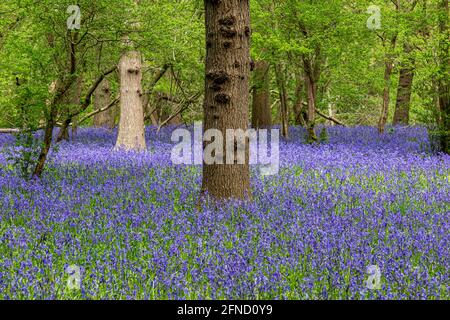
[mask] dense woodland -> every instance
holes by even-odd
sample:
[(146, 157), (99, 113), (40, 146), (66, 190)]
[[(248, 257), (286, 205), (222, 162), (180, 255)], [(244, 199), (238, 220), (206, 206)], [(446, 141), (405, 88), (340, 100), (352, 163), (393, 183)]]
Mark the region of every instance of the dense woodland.
[[(0, 298), (33, 298), (206, 299), (210, 298), (355, 299), (381, 298), (448, 299), (448, 265), (450, 117), (449, 0), (2, 0), (0, 4), (0, 229)], [(280, 129), (280, 173), (272, 177), (259, 177), (248, 162), (249, 146), (244, 144), (245, 163), (225, 154), (226, 164), (203, 162), (203, 166), (176, 166), (170, 163), (170, 136), (175, 128), (190, 128), (200, 120), (204, 129)], [(81, 293), (64, 289), (64, 270), (71, 262), (82, 266), (86, 278)], [(362, 289), (367, 266), (380, 273), (382, 285), (374, 292), (372, 282)], [(224, 206), (206, 199), (227, 200)]]
[[(411, 125), (422, 124), (441, 126), (442, 147), (448, 151), (448, 103), (449, 60), (448, 1), (429, 0), (351, 1), (277, 1), (255, 0), (250, 2), (251, 66), (249, 122), (255, 127), (281, 124), (283, 136), (289, 137), (288, 125), (301, 125), (308, 128), (311, 142), (318, 139), (313, 126), (323, 121), (331, 125), (376, 125), (382, 133), (389, 124)], [(205, 34), (205, 9), (201, 1), (77, 1), (80, 11), (80, 28), (68, 29), (66, 21), (77, 12), (67, 10), (71, 1), (2, 1), (0, 9), (0, 88), (1, 128), (43, 128), (49, 125), (61, 128), (57, 141), (69, 138), (68, 129), (75, 131), (78, 126), (118, 126), (120, 116), (127, 118), (127, 113), (143, 113), (132, 107), (119, 112), (122, 91), (129, 81), (139, 81), (144, 120), (147, 125), (182, 124), (202, 119), (207, 38)], [(141, 74), (137, 79), (121, 79), (120, 74), (121, 63), (132, 63), (133, 58), (126, 58), (128, 52), (135, 52)], [(232, 25), (221, 25), (230, 50), (239, 43)]]

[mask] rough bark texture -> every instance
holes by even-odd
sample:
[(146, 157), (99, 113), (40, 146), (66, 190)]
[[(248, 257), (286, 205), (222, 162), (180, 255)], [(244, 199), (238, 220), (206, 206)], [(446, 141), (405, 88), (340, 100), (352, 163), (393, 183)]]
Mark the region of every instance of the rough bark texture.
[[(94, 105), (95, 111), (106, 107), (111, 103), (111, 91), (109, 81), (105, 78), (98, 87), (94, 93)], [(115, 124), (116, 107), (114, 106), (105, 111), (99, 113), (94, 116), (93, 121), (94, 126), (100, 128), (106, 128), (110, 129), (114, 128)]]
[(142, 91), (141, 84), (142, 76), (141, 65), (142, 65), (140, 52), (131, 51), (124, 54), (121, 58), (118, 66), (120, 77), (120, 113), (119, 130), (116, 145), (116, 149), (121, 149), (141, 151), (146, 149), (144, 119), (144, 112), (142, 102)]
[(313, 74), (310, 69), (311, 68), (306, 66), (309, 64), (305, 64), (305, 83), (307, 98), (307, 117), (306, 121), (307, 137), (307, 141), (310, 143), (314, 142), (318, 140), (315, 130), (315, 124), (316, 102), (316, 85), (315, 80)]
[(392, 62), (388, 59), (385, 62), (384, 85), (383, 96), (383, 100), (381, 113), (378, 125), (378, 129), (380, 133), (384, 133), (387, 120), (389, 112), (390, 94), (391, 77), (393, 66)]
[(44, 169), (46, 160), (50, 149), (53, 138), (53, 131), (55, 124), (55, 120), (57, 113), (57, 107), (53, 104), (50, 109), (49, 115), (45, 129), (44, 134), (43, 146), (41, 149), (36, 166), (33, 172), (33, 177), (41, 177), (42, 173)]
[(270, 128), (272, 123), (271, 119), (270, 98), (269, 67), (269, 63), (265, 61), (258, 61), (255, 63), (254, 76), (253, 97), (252, 104), (252, 128)]
[(303, 76), (299, 73), (297, 76), (297, 81), (295, 93), (295, 100), (293, 106), (293, 111), (295, 119), (294, 120), (295, 125), (300, 125), (304, 127), (306, 127), (306, 121), (307, 115), (305, 111), (305, 109), (303, 105), (304, 100), (303, 102), (304, 81)]
[[(399, 124), (408, 125), (409, 123), (410, 105), (414, 73), (415, 68), (414, 67), (415, 60), (410, 56), (401, 68), (399, 72), (399, 81), (397, 89), (397, 97), (395, 110), (394, 114), (393, 123), (395, 125)], [(411, 49), (409, 45), (405, 45), (404, 51), (408, 56), (411, 52)]]
[(281, 133), (284, 138), (289, 138), (288, 107), (287, 95), (284, 71), (281, 65), (276, 65), (275, 68), (276, 79), (279, 92), (280, 104), (281, 129), (282, 129)]
[(321, 47), (317, 45), (313, 56), (303, 55), (302, 57), (304, 73), (305, 86), (307, 101), (307, 115), (306, 119), (307, 139), (307, 143), (312, 143), (318, 141), (318, 139), (315, 130), (316, 97), (317, 93), (317, 83), (320, 79), (322, 59), (321, 52)]
[[(249, 0), (205, 0), (206, 44), (206, 69), (204, 111), (204, 130), (213, 129), (218, 129), (225, 135), (227, 129), (241, 129), (245, 131), (248, 129), (250, 60), (249, 47), (251, 30), (250, 25)], [(246, 199), (250, 197), (250, 180), (248, 160), (249, 147), (247, 142), (246, 147), (246, 159), (245, 164), (237, 164), (236, 159), (230, 160), (235, 164), (216, 164), (208, 165), (204, 162), (203, 169), (202, 192), (216, 199), (225, 199), (229, 198)], [(224, 163), (227, 163), (226, 153), (224, 148)], [(232, 147), (237, 148), (236, 144)]]

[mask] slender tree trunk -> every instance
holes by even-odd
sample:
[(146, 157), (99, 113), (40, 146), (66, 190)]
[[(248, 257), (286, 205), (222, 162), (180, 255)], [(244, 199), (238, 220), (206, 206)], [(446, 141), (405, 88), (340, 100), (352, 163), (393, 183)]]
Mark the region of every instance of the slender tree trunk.
[(449, 10), (449, 5), (448, 0), (441, 0), (439, 4), (440, 13), (439, 18), (440, 44), (439, 42), (439, 58), (440, 68), (438, 85), (439, 105), (439, 109), (441, 116), (440, 132), (441, 148), (443, 152), (450, 154), (450, 79), (450, 67), (449, 44), (449, 30), (448, 26)]
[(67, 106), (65, 107), (63, 112), (67, 115), (64, 120), (60, 128), (56, 140), (57, 144), (63, 140), (69, 140), (69, 125), (73, 122), (73, 118), (71, 114), (73, 108), (78, 108), (81, 100), (82, 81), (81, 77), (77, 77), (75, 82), (71, 88), (67, 92), (64, 98), (64, 102)]
[(43, 172), (47, 158), (48, 154), (50, 150), (53, 138), (53, 130), (56, 124), (56, 118), (58, 114), (58, 105), (64, 97), (64, 96), (71, 84), (71, 80), (64, 86), (60, 80), (55, 80), (51, 85), (49, 89), (50, 93), (55, 93), (54, 97), (51, 101), (47, 101), (47, 107), (48, 113), (46, 113), (46, 124), (44, 132), (44, 139), (38, 159), (37, 163), (32, 175), (34, 177), (40, 178)]
[[(111, 103), (111, 91), (109, 81), (106, 79), (104, 79), (94, 93), (94, 105), (95, 111), (106, 107)], [(93, 121), (93, 125), (98, 128), (104, 128), (113, 129), (115, 125), (116, 107), (112, 107), (107, 110), (99, 113), (94, 116)]]
[(142, 93), (141, 82), (142, 78), (141, 63), (141, 54), (136, 51), (130, 51), (122, 56), (119, 63), (120, 85), (120, 113), (119, 130), (116, 145), (116, 149), (121, 149), (141, 151), (146, 149), (144, 118), (144, 112), (142, 104)]
[[(407, 125), (409, 124), (410, 104), (415, 67), (415, 59), (409, 56), (407, 60), (401, 68), (399, 72), (399, 81), (397, 91), (397, 97), (396, 104), (393, 121), (394, 125), (400, 124)], [(406, 55), (410, 55), (412, 51), (411, 46), (405, 45), (404, 51)]]
[(167, 63), (162, 66), (162, 68), (157, 71), (154, 75), (152, 80), (149, 85), (148, 90), (148, 91), (142, 96), (145, 119), (146, 120), (150, 119), (153, 126), (158, 126), (157, 111), (156, 109), (155, 111), (151, 105), (152, 100), (151, 98), (154, 88), (158, 82), (162, 79), (171, 66), (171, 65)]
[(265, 61), (258, 61), (255, 63), (254, 76), (253, 99), (252, 102), (252, 128), (267, 128), (271, 127), (270, 91), (269, 74), (269, 63)]
[[(227, 129), (240, 129), (246, 131), (248, 127), (249, 111), (249, 92), (250, 58), (249, 48), (251, 31), (250, 26), (250, 19), (249, 0), (205, 0), (206, 44), (206, 67), (204, 113), (204, 130), (217, 129), (225, 135)], [(245, 144), (245, 164), (238, 164), (236, 156), (232, 159), (227, 159), (226, 142), (223, 154), (224, 164), (217, 163), (211, 164), (204, 163), (203, 168), (202, 194), (207, 194), (216, 199), (225, 199), (229, 198), (244, 199), (251, 198), (249, 166), (249, 143)], [(235, 139), (233, 148), (237, 152), (237, 144)], [(204, 148), (208, 145), (205, 141)]]
[[(328, 102), (328, 116), (331, 120), (334, 116), (334, 113), (332, 100), (331, 99), (330, 89), (328, 86), (326, 91), (327, 93), (327, 97), (329, 101)], [(327, 120), (327, 125), (332, 126), (336, 125), (335, 124), (333, 121), (329, 120)]]
[(47, 122), (44, 134), (43, 146), (39, 155), (37, 163), (33, 173), (33, 177), (37, 177), (40, 178), (44, 169), (48, 154), (49, 153), (53, 138), (53, 130), (55, 126), (55, 119), (57, 115), (57, 107), (54, 105), (52, 105)]
[(278, 88), (279, 90), (280, 104), (281, 124), (282, 130), (281, 132), (283, 137), (287, 139), (289, 138), (289, 120), (287, 95), (285, 79), (284, 72), (283, 68), (279, 64), (275, 66), (275, 71)]
[(383, 101), (381, 113), (378, 125), (378, 129), (380, 133), (384, 133), (387, 120), (389, 112), (390, 94), (391, 77), (393, 65), (391, 61), (388, 58), (385, 62), (384, 85), (383, 97)]
[(295, 119), (294, 120), (295, 125), (300, 125), (304, 127), (306, 127), (306, 119), (307, 115), (305, 112), (303, 103), (304, 103), (303, 99), (304, 95), (304, 81), (303, 77), (300, 72), (297, 76), (297, 81), (295, 93), (295, 100), (293, 106), (293, 111)]
[(307, 113), (307, 124), (308, 142), (314, 142), (318, 140), (315, 131), (315, 124), (316, 94), (316, 90), (314, 80), (310, 76), (306, 75), (305, 80), (306, 78), (306, 84), (307, 98), (308, 98), (307, 102), (308, 106)]
[(318, 140), (315, 130), (316, 96), (316, 92), (317, 88), (314, 77), (313, 73), (311, 72), (311, 68), (309, 67), (310, 63), (306, 63), (305, 68), (305, 84), (307, 96), (307, 117), (306, 122), (307, 136), (307, 140), (309, 144)]

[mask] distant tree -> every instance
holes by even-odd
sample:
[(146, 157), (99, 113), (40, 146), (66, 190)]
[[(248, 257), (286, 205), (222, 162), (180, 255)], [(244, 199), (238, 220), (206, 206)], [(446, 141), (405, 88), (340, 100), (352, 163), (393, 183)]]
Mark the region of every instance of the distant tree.
[[(109, 81), (106, 79), (104, 79), (94, 93), (94, 110), (100, 110), (109, 106), (111, 102), (111, 89)], [(116, 109), (115, 107), (111, 107), (106, 110), (101, 112), (93, 116), (93, 123), (95, 127), (102, 128), (106, 128), (110, 129), (114, 128), (115, 124)]]
[[(382, 35), (378, 34), (381, 39), (384, 50), (384, 80), (382, 104), (381, 111), (378, 123), (378, 131), (384, 134), (389, 114), (390, 96), (392, 79), (392, 75), (396, 56), (395, 51), (397, 45), (398, 35), (399, 32), (397, 28), (387, 28)], [(401, 7), (400, 0), (393, 0), (392, 2), (395, 7), (395, 12), (398, 13)]]
[(261, 60), (255, 62), (254, 74), (253, 81), (253, 87), (252, 94), (253, 92), (252, 107), (252, 128), (267, 128), (271, 126), (272, 122), (271, 118), (270, 97), (270, 82), (269, 71), (270, 65), (267, 61)]
[(286, 70), (282, 63), (278, 62), (275, 66), (275, 76), (279, 94), (278, 92), (280, 103), (280, 107), (281, 129), (281, 133), (284, 138), (289, 139), (289, 123), (288, 100), (288, 96), (286, 78), (285, 74)]
[[(401, 54), (396, 102), (393, 120), (393, 125), (400, 124), (408, 125), (410, 120), (411, 98), (413, 91), (413, 81), (415, 76), (416, 66), (416, 49), (414, 45), (415, 39), (417, 36), (425, 34), (427, 28), (422, 19), (418, 19), (413, 15), (419, 1), (414, 1), (410, 3), (406, 2), (401, 3), (400, 11), (402, 15), (400, 21), (397, 23), (403, 28), (403, 49)], [(421, 17), (426, 17), (427, 1), (423, 0), (420, 9)]]
[(397, 90), (397, 95), (395, 108), (393, 122), (394, 125), (398, 124), (409, 125), (410, 112), (411, 98), (413, 81), (415, 72), (415, 60), (412, 54), (412, 50), (409, 44), (405, 43), (404, 48), (404, 53), (407, 57), (405, 62), (403, 62), (399, 72), (399, 78)]

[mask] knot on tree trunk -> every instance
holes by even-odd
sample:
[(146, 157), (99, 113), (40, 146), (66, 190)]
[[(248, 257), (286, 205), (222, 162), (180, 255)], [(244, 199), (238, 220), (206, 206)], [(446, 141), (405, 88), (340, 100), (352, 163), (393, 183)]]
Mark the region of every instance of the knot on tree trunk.
[(224, 71), (212, 71), (207, 73), (207, 79), (211, 81), (213, 81), (213, 83), (221, 85), (229, 81), (230, 80), (230, 76)]
[(228, 104), (230, 102), (231, 98), (228, 94), (224, 93), (220, 93), (216, 95), (214, 99), (217, 103), (224, 104)]
[(230, 41), (225, 41), (223, 42), (223, 46), (226, 50), (227, 49), (231, 48), (233, 43)]
[(219, 29), (220, 34), (225, 38), (232, 38), (236, 36), (237, 35), (237, 31), (234, 29), (228, 26), (221, 26)]
[(235, 24), (236, 23), (236, 19), (235, 17), (230, 15), (223, 18), (219, 19), (219, 24), (223, 26), (231, 26)]

